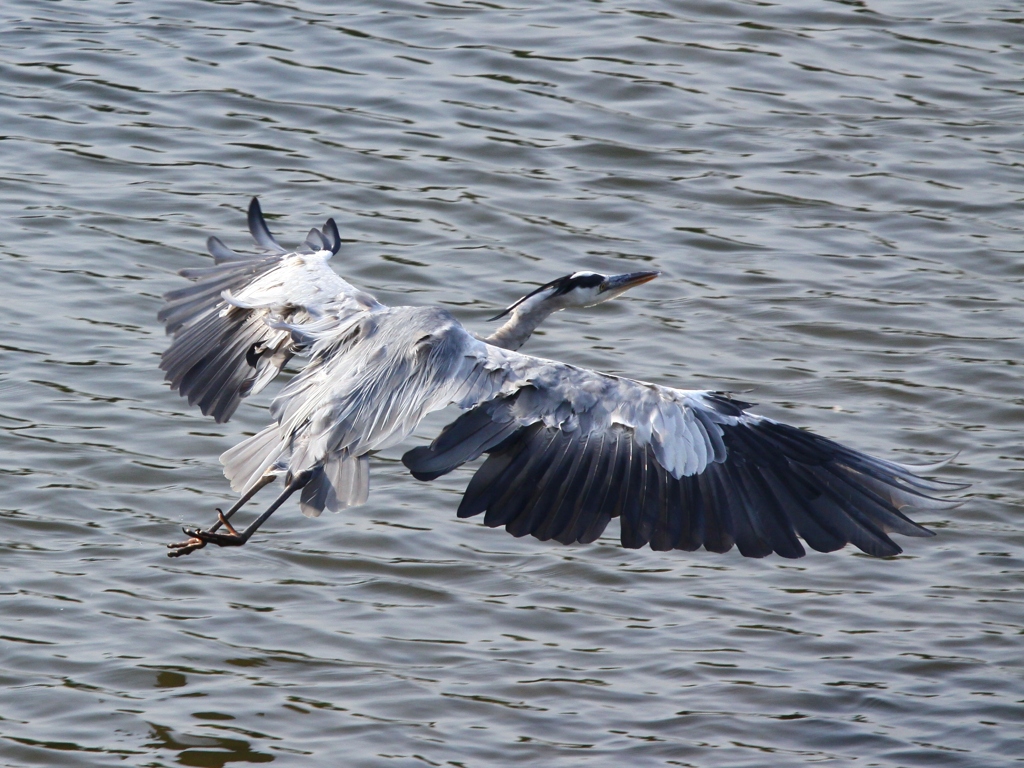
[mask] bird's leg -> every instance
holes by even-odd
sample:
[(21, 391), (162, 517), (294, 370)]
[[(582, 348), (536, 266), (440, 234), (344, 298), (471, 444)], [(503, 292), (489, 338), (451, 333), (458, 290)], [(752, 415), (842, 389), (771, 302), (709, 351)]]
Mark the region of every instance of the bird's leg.
[[(182, 543), (189, 547), (188, 552), (176, 551), (168, 554), (175, 556), (179, 553), (186, 554), (208, 543), (213, 543), (219, 546), (243, 546), (260, 526), (296, 491), (306, 486), (314, 474), (308, 470), (297, 474), (284, 490), (266, 510), (241, 533), (236, 532), (228, 523), (227, 519), (234, 512), (234, 508), (227, 513), (222, 513), (220, 522), (211, 527), (210, 531), (205, 531), (198, 529), (186, 529), (185, 533), (191, 537), (189, 541)], [(226, 534), (215, 532), (222, 522), (230, 532)], [(197, 540), (202, 543), (198, 546), (191, 543), (193, 539)]]
[[(276, 479), (276, 475), (265, 475), (225, 513), (217, 509), (219, 520), (210, 527), (209, 533), (214, 533), (222, 524), (233, 534), (237, 533), (227, 520), (233, 515), (264, 487)], [(186, 541), (166, 545), (171, 551), (167, 553), (170, 558), (188, 554), (205, 546), (207, 542), (197, 536), (200, 529), (190, 526), (185, 526), (182, 531), (189, 537)]]

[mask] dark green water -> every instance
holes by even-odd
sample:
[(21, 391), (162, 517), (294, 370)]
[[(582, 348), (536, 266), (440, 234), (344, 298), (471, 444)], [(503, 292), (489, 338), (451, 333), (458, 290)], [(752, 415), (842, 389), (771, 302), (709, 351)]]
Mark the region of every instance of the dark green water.
[[(1013, 2), (392, 2), (11, 2), (0, 5), (0, 428), (0, 761), (5, 766), (527, 766), (1007, 766), (1024, 760), (1024, 465), (1020, 330), (1024, 319), (1024, 10)], [(768, 414), (894, 460), (921, 462), (960, 452), (942, 478), (974, 483), (959, 509), (921, 517), (939, 536), (904, 540), (905, 555), (878, 561), (848, 550), (791, 561), (618, 548), (614, 525), (596, 545), (569, 548), (514, 538), (453, 516), (469, 467), (431, 485), (414, 482), (390, 451), (373, 462), (371, 502), (359, 509), (307, 521), (292, 507), (278, 513), (252, 546), (168, 561), (162, 547), (231, 499), (216, 456), (268, 420), (266, 395), (218, 427), (166, 390), (156, 362), (167, 341), (154, 317), (179, 268), (207, 264), (206, 236), (245, 246), (244, 207), (258, 193), (281, 240), (296, 245), (310, 227), (334, 215), (346, 241), (335, 268), (388, 303), (440, 303), (481, 332), (488, 316), (536, 284), (575, 270), (663, 269), (664, 277), (594, 311), (556, 316), (526, 351), (670, 385), (736, 390)], [(445, 421), (439, 415), (417, 432), (424, 441)]]

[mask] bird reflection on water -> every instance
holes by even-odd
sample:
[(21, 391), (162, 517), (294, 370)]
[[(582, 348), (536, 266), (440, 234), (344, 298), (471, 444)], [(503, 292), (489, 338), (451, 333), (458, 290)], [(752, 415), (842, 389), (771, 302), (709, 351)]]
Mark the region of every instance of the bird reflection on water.
[[(608, 276), (580, 271), (541, 286), (498, 315), (509, 319), (487, 339), (476, 338), (446, 310), (435, 307), (387, 307), (341, 278), (327, 263), (340, 250), (340, 236), (334, 220), (310, 232), (300, 250), (289, 252), (273, 239), (255, 197), (249, 207), (249, 228), (260, 250), (253, 255), (235, 253), (214, 236), (207, 242), (217, 266), (181, 271), (194, 284), (170, 293), (159, 316), (174, 339), (160, 362), (171, 387), (220, 423), (229, 419), (242, 398), (259, 393), (295, 354), (308, 354), (309, 362), (272, 402), (273, 424), (221, 455), (224, 471), (240, 500), (207, 529), (185, 527), (187, 540), (169, 545), (172, 558), (213, 544), (240, 547), (297, 491), (304, 515), (365, 504), (369, 491), (369, 455), (405, 440), (425, 415), (453, 404), (465, 411), (430, 444), (407, 451), (402, 460), (417, 480), (432, 480), (487, 453), (457, 508), (460, 518), (484, 513), (485, 525), (564, 544), (595, 541), (614, 517), (620, 518), (622, 546), (726, 552), (735, 545), (743, 556), (804, 556), (802, 541), (817, 551), (832, 551), (851, 543), (872, 556), (891, 556), (902, 550), (887, 534), (934, 535), (902, 513), (902, 508), (943, 509), (958, 503), (932, 495), (963, 489), (963, 485), (926, 479), (917, 474), (939, 467), (908, 467), (866, 455), (835, 442), (749, 412), (749, 405), (720, 392), (672, 389), (517, 353), (541, 322), (558, 310), (595, 306), (658, 276), (653, 270)], [(262, 489), (281, 478), (285, 489), (245, 530), (236, 531), (229, 519)]]

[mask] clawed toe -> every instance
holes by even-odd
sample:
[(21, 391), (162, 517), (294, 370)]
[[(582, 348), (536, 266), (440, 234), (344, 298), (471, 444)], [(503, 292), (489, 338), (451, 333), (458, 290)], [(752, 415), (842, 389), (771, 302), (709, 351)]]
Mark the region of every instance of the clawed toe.
[(232, 535), (236, 537), (241, 536), (231, 524), (221, 509), (217, 507), (216, 511), (220, 522), (228, 531)]
[(168, 557), (177, 557), (189, 554), (206, 546), (206, 541), (202, 540), (198, 535), (200, 533), (199, 529), (186, 527), (182, 530), (189, 538), (184, 541), (166, 545), (171, 551), (168, 552)]

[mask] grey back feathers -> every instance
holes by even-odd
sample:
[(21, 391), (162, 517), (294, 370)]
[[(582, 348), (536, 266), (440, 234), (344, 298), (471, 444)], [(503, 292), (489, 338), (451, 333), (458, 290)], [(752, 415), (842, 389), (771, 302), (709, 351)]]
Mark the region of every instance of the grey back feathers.
[[(911, 469), (749, 412), (749, 405), (720, 392), (671, 389), (514, 352), (565, 294), (610, 284), (606, 276), (578, 272), (548, 283), (507, 308), (506, 332), (480, 341), (445, 310), (432, 307), (386, 307), (336, 275), (326, 262), (341, 246), (334, 221), (309, 233), (300, 252), (287, 252), (272, 238), (255, 199), (249, 209), (250, 230), (264, 254), (241, 256), (213, 237), (208, 244), (217, 266), (185, 271), (194, 284), (170, 293), (160, 316), (174, 338), (161, 363), (173, 388), (220, 422), (229, 418), (242, 398), (260, 390), (292, 355), (304, 351), (310, 361), (271, 403), (273, 423), (220, 458), (233, 488), (243, 495), (271, 476), (311, 478), (302, 489), (300, 507), (307, 515), (365, 503), (369, 492), (369, 455), (404, 441), (427, 413), (454, 404), (465, 412), (428, 445), (410, 449), (402, 459), (415, 478), (430, 481), (484, 455), (457, 510), (461, 518), (482, 514), (485, 525), (501, 526), (514, 535), (568, 543), (594, 541), (613, 518), (620, 518), (623, 546), (725, 552), (735, 545), (744, 556), (802, 557), (805, 545), (827, 552), (851, 543), (873, 556), (894, 555), (902, 550), (888, 535), (931, 536), (903, 513), (906, 508), (940, 509), (956, 504), (936, 496), (965, 487), (922, 478)], [(654, 272), (628, 274), (617, 286), (651, 280)]]

